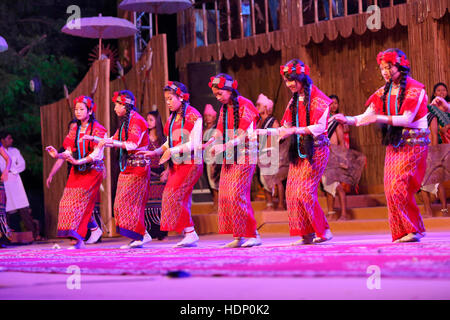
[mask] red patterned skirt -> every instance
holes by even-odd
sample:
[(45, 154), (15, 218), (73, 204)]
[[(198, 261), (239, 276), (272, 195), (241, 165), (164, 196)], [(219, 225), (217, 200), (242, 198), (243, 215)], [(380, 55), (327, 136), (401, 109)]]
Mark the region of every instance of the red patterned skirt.
[(312, 164), (306, 159), (299, 159), (296, 164), (290, 164), (286, 189), (286, 200), (288, 212), (290, 233), (291, 236), (302, 236), (313, 233), (320, 237), (324, 236), (325, 231), (329, 228), (325, 215), (318, 202), (318, 188), (320, 181), (328, 162), (329, 150), (328, 146), (323, 146), (314, 148), (314, 152)]
[(57, 232), (57, 237), (71, 237), (83, 241), (86, 235), (89, 222), (94, 208), (101, 183), (103, 179), (103, 172), (95, 169), (90, 169), (84, 172), (79, 172), (72, 168), (59, 205), (59, 212)]
[(192, 193), (194, 186), (202, 175), (203, 169), (203, 165), (193, 164), (175, 164), (170, 169), (167, 183), (164, 189), (162, 200), (161, 225), (161, 231), (173, 231), (182, 232), (185, 228), (194, 226), (191, 215), (191, 207)]
[(421, 215), (414, 197), (419, 190), (425, 174), (428, 146), (413, 146), (405, 145), (400, 147), (387, 146), (386, 151), (384, 174), (384, 188), (388, 206), (389, 220), (393, 241), (401, 238), (409, 233), (418, 233), (423, 234), (425, 230)]
[(114, 215), (116, 223), (116, 228), (118, 233), (134, 240), (142, 240), (146, 230), (145, 223), (145, 208), (149, 195), (150, 173), (151, 175), (150, 166), (135, 168), (136, 170), (127, 169), (119, 174), (116, 195), (114, 203)]
[(233, 164), (227, 165), (223, 164), (221, 170), (218, 200), (218, 225), (219, 233), (224, 234), (233, 234), (234, 237), (256, 237), (256, 221), (254, 217), (254, 212), (251, 203), (250, 192), (251, 194), (251, 184), (256, 165), (244, 164)]

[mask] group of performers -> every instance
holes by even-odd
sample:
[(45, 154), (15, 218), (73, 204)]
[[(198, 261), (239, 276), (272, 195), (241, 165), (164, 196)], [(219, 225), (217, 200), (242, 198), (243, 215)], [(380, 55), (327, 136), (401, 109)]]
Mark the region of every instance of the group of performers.
[[(385, 84), (366, 101), (367, 110), (362, 114), (354, 117), (336, 113), (330, 119), (330, 107), (334, 101), (313, 84), (308, 66), (296, 58), (280, 66), (280, 73), (292, 96), (279, 125), (256, 127), (260, 118), (258, 110), (250, 100), (239, 94), (237, 81), (227, 74), (219, 74), (211, 78), (209, 84), (213, 94), (222, 105), (216, 128), (206, 141), (202, 139), (203, 117), (190, 103), (186, 85), (172, 80), (162, 89), (170, 115), (164, 127), (165, 142), (149, 138), (148, 122), (137, 112), (134, 95), (127, 90), (116, 92), (112, 98), (114, 110), (122, 122), (113, 137), (108, 137), (105, 130), (94, 117), (96, 106), (92, 98), (81, 96), (74, 100), (76, 123), (70, 130), (64, 141), (64, 152), (59, 152), (52, 146), (46, 148), (52, 157), (65, 160), (73, 164), (59, 208), (58, 236), (77, 239), (72, 249), (83, 248), (88, 225), (103, 176), (103, 148), (118, 148), (120, 169), (114, 206), (114, 215), (118, 232), (132, 241), (122, 249), (141, 247), (153, 239), (145, 228), (144, 211), (149, 195), (151, 168), (158, 168), (167, 175), (167, 180), (162, 196), (161, 230), (183, 233), (184, 237), (175, 247), (194, 247), (199, 240), (191, 215), (191, 200), (193, 188), (203, 172), (203, 164), (222, 163), (218, 188), (218, 226), (220, 234), (230, 234), (235, 238), (223, 248), (251, 247), (261, 245), (250, 197), (252, 178), (256, 167), (257, 147), (254, 142), (261, 137), (287, 145), (289, 166), (287, 170), (286, 198), (290, 235), (300, 238), (291, 245), (319, 243), (333, 239), (325, 214), (318, 203), (318, 188), (327, 165), (330, 152), (328, 132), (328, 122), (333, 120), (340, 124), (361, 126), (376, 123), (383, 124), (383, 143), (387, 146), (384, 173), (384, 185), (393, 242), (418, 242), (425, 234), (425, 228), (413, 195), (419, 191), (425, 172), (430, 132), (427, 121), (427, 96), (423, 85), (409, 76), (410, 67), (406, 56), (400, 49), (389, 49), (378, 54), (377, 59)], [(168, 161), (168, 170), (160, 166)]]

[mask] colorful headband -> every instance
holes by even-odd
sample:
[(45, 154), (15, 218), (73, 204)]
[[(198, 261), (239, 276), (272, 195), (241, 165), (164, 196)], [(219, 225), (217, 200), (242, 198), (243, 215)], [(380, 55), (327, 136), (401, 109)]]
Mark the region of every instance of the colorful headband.
[(404, 67), (410, 67), (410, 62), (403, 56), (400, 57), (396, 51), (391, 51), (393, 52), (379, 52), (377, 56), (377, 62), (380, 66), (381, 62), (381, 61), (385, 61), (387, 63), (392, 63), (390, 64), (395, 65), (397, 64)]
[(183, 91), (171, 81), (169, 81), (167, 85), (167, 86), (175, 92), (180, 98), (182, 100), (186, 102), (190, 101), (189, 100), (190, 95), (187, 93), (183, 93)]
[(302, 66), (299, 64), (298, 63), (295, 67), (293, 63), (288, 63), (290, 64), (280, 66), (280, 74), (283, 76), (293, 76), (291, 75), (295, 73), (295, 74), (299, 75), (302, 73), (308, 76), (309, 76), (310, 72), (310, 71), (309, 67), (305, 64), (306, 65)]
[(75, 107), (77, 103), (82, 103), (86, 105), (88, 109), (93, 111), (95, 114), (97, 107), (97, 106), (93, 100), (93, 99), (87, 96), (79, 96), (73, 100), (73, 106)]
[(211, 89), (214, 85), (215, 86), (220, 89), (229, 90), (235, 89), (236, 90), (238, 86), (238, 82), (236, 80), (232, 81), (233, 80), (228, 80), (224, 77), (222, 76), (218, 76), (220, 77), (211, 77), (208, 85)]
[(116, 91), (113, 96), (112, 99), (112, 100), (115, 104), (116, 102), (119, 103), (126, 105), (126, 104), (134, 106), (134, 101), (126, 96), (126, 95), (120, 93)]

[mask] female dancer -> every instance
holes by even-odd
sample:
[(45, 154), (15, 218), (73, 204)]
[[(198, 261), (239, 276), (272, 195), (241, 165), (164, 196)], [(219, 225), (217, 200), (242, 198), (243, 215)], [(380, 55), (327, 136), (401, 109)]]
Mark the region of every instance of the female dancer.
[(144, 118), (135, 110), (135, 97), (128, 89), (123, 91), (115, 92), (112, 100), (115, 105), (114, 110), (121, 121), (119, 128), (112, 138), (102, 139), (98, 144), (102, 146), (120, 148), (120, 158), (119, 162), (120, 172), (117, 185), (116, 195), (114, 203), (114, 214), (116, 222), (116, 228), (118, 233), (132, 239), (130, 243), (119, 248), (126, 249), (142, 247), (146, 243), (152, 240), (145, 227), (145, 207), (148, 199), (148, 195), (150, 180), (150, 170), (149, 161), (145, 161), (143, 157), (136, 155), (139, 150), (147, 150), (149, 144), (148, 125)]
[(70, 172), (69, 176), (59, 207), (58, 231), (56, 236), (74, 238), (77, 242), (68, 249), (80, 249), (85, 248), (84, 239), (86, 236), (88, 226), (103, 177), (104, 164), (103, 163), (103, 148), (93, 142), (83, 140), (84, 135), (88, 135), (103, 138), (106, 136), (106, 130), (95, 118), (96, 105), (90, 96), (80, 96), (74, 100), (75, 116), (77, 120), (76, 125), (72, 126), (63, 143), (65, 151), (60, 153), (52, 146), (45, 148), (53, 158), (60, 159), (64, 159), (73, 165)]
[[(159, 157), (156, 155), (151, 158), (151, 177), (149, 197), (146, 207), (145, 216), (146, 228), (152, 238), (157, 238), (160, 240), (167, 236), (167, 232), (160, 230), (162, 203), (162, 196), (168, 177), (169, 171), (165, 164), (159, 164)], [(153, 151), (161, 147), (167, 140), (163, 132), (163, 126), (160, 114), (157, 110), (148, 112), (146, 119), (149, 127), (149, 150)]]
[(175, 231), (184, 233), (184, 238), (174, 246), (177, 247), (188, 247), (197, 245), (199, 238), (194, 228), (194, 224), (191, 215), (191, 200), (193, 188), (202, 174), (203, 165), (198, 155), (202, 145), (202, 118), (200, 113), (189, 104), (189, 95), (183, 83), (170, 81), (164, 88), (164, 92), (166, 103), (171, 113), (169, 118), (164, 127), (164, 134), (168, 137), (168, 141), (162, 146), (154, 151), (143, 151), (138, 154), (152, 157), (162, 155), (161, 163), (171, 158), (169, 165), (169, 174), (166, 186), (163, 193), (162, 203), (161, 226), (161, 231)]
[(421, 189), (421, 194), (423, 199), (425, 211), (424, 217), (432, 217), (431, 199), (430, 192), (439, 198), (441, 203), (441, 212), (444, 216), (448, 214), (446, 199), (446, 193), (444, 185), (445, 181), (449, 180), (450, 170), (450, 112), (448, 112), (442, 102), (450, 102), (450, 97), (448, 94), (447, 86), (443, 83), (436, 83), (433, 88), (433, 94), (431, 100), (432, 101), (428, 108), (429, 113), (427, 118), (431, 135), (431, 144), (428, 151), (427, 166)]
[[(220, 178), (218, 208), (218, 217), (219, 233), (226, 234), (233, 234), (235, 240), (223, 246), (228, 248), (243, 247), (249, 247), (261, 245), (261, 240), (256, 229), (256, 222), (250, 200), (251, 182), (256, 166), (256, 161), (250, 161), (248, 133), (255, 129), (259, 116), (258, 111), (251, 101), (240, 95), (237, 89), (237, 81), (227, 74), (219, 74), (211, 78), (209, 85), (216, 98), (222, 105), (219, 116), (216, 134), (211, 138), (220, 142), (211, 148), (211, 152), (215, 155), (223, 152), (225, 160), (222, 166)], [(236, 146), (245, 147), (244, 152), (239, 147), (239, 154)], [(244, 237), (249, 239), (245, 242)]]
[(282, 127), (276, 129), (258, 130), (258, 134), (264, 133), (271, 134), (279, 134), (282, 139), (291, 135), (290, 158), (290, 165), (286, 189), (286, 197), (289, 219), (290, 235), (303, 237), (291, 245), (299, 245), (324, 242), (331, 239), (332, 237), (325, 215), (318, 202), (318, 186), (328, 161), (329, 149), (329, 141), (327, 135), (327, 124), (329, 112), (329, 106), (333, 101), (329, 98), (314, 85), (309, 75), (309, 67), (296, 58), (280, 67), (280, 72), (287, 86), (293, 94), (281, 122)]
[(427, 127), (427, 96), (425, 92), (424, 85), (409, 77), (410, 66), (405, 53), (398, 49), (389, 49), (378, 54), (377, 61), (386, 84), (375, 92), (366, 103), (367, 108), (364, 114), (354, 117), (346, 117), (340, 113), (333, 117), (341, 123), (360, 126), (375, 123), (383, 123), (383, 144), (387, 146), (386, 151), (384, 173), (384, 188), (388, 206), (389, 220), (393, 242), (413, 242), (418, 241), (425, 235), (425, 230), (421, 215), (415, 201), (414, 195), (419, 189), (425, 173), (429, 139), (429, 131)]

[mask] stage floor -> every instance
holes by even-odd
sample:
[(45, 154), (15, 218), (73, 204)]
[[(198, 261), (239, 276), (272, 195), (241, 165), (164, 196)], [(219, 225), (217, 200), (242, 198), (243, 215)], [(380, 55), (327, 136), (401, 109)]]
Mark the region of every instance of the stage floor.
[[(216, 235), (201, 236), (198, 248), (175, 249), (171, 248), (181, 237), (170, 237), (163, 241), (155, 241), (146, 245), (144, 249), (122, 250), (116, 249), (128, 241), (124, 238), (105, 239), (102, 243), (89, 246), (87, 250), (64, 250), (70, 243), (66, 240), (58, 240), (24, 246), (18, 246), (0, 250), (0, 299), (141, 299), (182, 300), (243, 300), (358, 299), (450, 299), (450, 232), (429, 232), (421, 243), (392, 244), (390, 234), (358, 235), (335, 235), (332, 241), (314, 246), (292, 247), (288, 245), (295, 239), (283, 234), (263, 234), (263, 246), (253, 248), (223, 249), (217, 248), (230, 240), (230, 236)], [(186, 277), (170, 277), (167, 272), (184, 270)], [(63, 249), (53, 249), (55, 242)], [(79, 266), (80, 275), (75, 271)]]

